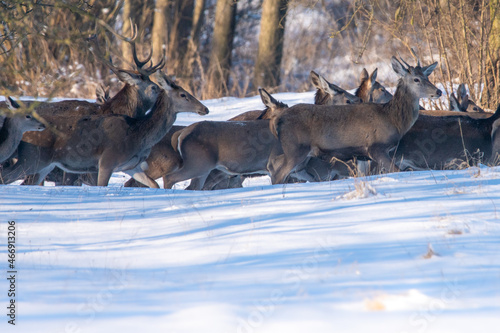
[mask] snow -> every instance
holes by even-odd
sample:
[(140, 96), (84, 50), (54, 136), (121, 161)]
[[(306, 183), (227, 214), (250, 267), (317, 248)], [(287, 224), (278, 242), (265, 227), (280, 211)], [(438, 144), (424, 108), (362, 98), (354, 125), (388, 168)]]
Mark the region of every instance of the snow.
[[(8, 280), (0, 282), (1, 303), (5, 312), (0, 327), (1, 332), (260, 332), (496, 332), (500, 321), (500, 168), (482, 167), (456, 171), (406, 172), (320, 183), (271, 185), (268, 176), (246, 180), (244, 188), (207, 192), (184, 191), (182, 185), (173, 190), (128, 188), (121, 187), (127, 177), (123, 174), (114, 174), (109, 187), (27, 187), (15, 185), (0, 186), (1, 270), (7, 272), (7, 221), (16, 221), (17, 316), (15, 328), (7, 323)], [(224, 120), (244, 111), (264, 108), (258, 96), (244, 99), (226, 98), (204, 101), (210, 111), (210, 115), (180, 114), (177, 123), (186, 125), (198, 120)], [(277, 99), (289, 104), (312, 101), (314, 92), (275, 94)]]

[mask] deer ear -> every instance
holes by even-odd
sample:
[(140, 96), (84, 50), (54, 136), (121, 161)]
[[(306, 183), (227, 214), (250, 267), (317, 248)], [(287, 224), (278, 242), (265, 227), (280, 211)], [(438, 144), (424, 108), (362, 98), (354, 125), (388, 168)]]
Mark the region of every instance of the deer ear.
[(462, 82), (457, 89), (458, 100), (461, 101), (463, 97), (463, 95), (464, 97), (467, 93), (464, 82), (463, 84)]
[(347, 92), (343, 89), (339, 87), (334, 84), (330, 83), (328, 83), (330, 92), (334, 94), (332, 95), (347, 94)]
[(371, 85), (373, 86), (376, 82), (377, 75), (378, 69), (377, 67), (372, 73), (370, 77)]
[(320, 76), (315, 71), (311, 71), (310, 73), (310, 77), (311, 81), (316, 88), (320, 89)]
[(424, 74), (424, 75), (429, 76), (435, 69), (438, 64), (438, 62), (436, 62), (432, 64), (424, 67), (422, 70)]
[(317, 89), (321, 90), (326, 93), (328, 93), (329, 89), (329, 82), (322, 76), (313, 71), (311, 71), (310, 76), (313, 84)]
[(461, 111), (460, 108), (459, 103), (454, 93), (451, 93), (451, 95), (449, 97), (450, 110), (453, 111)]
[(6, 103), (9, 109), (13, 110), (15, 109), (19, 109), (20, 107), (20, 105), (13, 99), (9, 96), (8, 97), (6, 100)]
[(259, 93), (261, 97), (261, 99), (264, 105), (269, 108), (276, 108), (278, 101), (271, 96), (265, 89), (261, 88), (259, 88)]
[(403, 77), (407, 75), (409, 72), (399, 61), (396, 57), (392, 56), (391, 60), (391, 64), (394, 71), (399, 75)]
[(360, 76), (360, 82), (362, 82), (368, 79), (369, 77), (369, 75), (366, 69), (367, 68), (363, 68), (363, 69)]
[(123, 82), (127, 84), (135, 86), (142, 82), (143, 80), (140, 74), (136, 74), (128, 71), (123, 70), (119, 70), (117, 74), (118, 78)]
[(466, 112), (469, 104), (469, 98), (468, 94), (465, 94), (460, 102), (460, 104), (461, 110)]
[(155, 72), (156, 78), (160, 87), (166, 91), (173, 91), (176, 86), (175, 84), (167, 75), (160, 71)]

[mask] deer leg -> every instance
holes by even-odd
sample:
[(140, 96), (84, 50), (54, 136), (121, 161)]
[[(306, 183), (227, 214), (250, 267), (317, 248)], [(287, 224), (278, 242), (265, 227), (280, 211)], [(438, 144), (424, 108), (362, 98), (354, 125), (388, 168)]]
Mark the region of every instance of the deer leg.
[[(0, 179), (4, 184), (8, 184), (21, 179), (25, 178), (26, 176), (36, 174), (40, 169), (40, 165), (35, 165), (32, 161), (28, 162), (24, 160), (19, 160), (13, 165), (3, 170)], [(34, 182), (33, 182), (33, 184), (39, 184)]]
[[(213, 190), (216, 186), (220, 184), (219, 190), (220, 189), (222, 189), (227, 188), (227, 184), (231, 175), (230, 175), (223, 171), (219, 170), (212, 170), (203, 185), (203, 190)], [(226, 182), (226, 186), (224, 186), (223, 182)]]
[(99, 167), (98, 175), (98, 179), (97, 186), (107, 186), (111, 177), (113, 170), (114, 169), (109, 168)]
[(155, 180), (154, 180), (144, 173), (144, 172), (140, 166), (134, 169), (125, 171), (130, 176), (137, 181), (151, 188), (159, 188), (159, 187)]
[(37, 173), (33, 175), (32, 181), (34, 185), (40, 185), (44, 181), (46, 177), (55, 167), (54, 165), (50, 165), (42, 169)]
[(203, 186), (208, 176), (206, 177), (200, 177), (192, 178), (189, 186), (185, 188), (187, 189), (185, 190), (203, 190)]
[(394, 163), (389, 156), (387, 152), (383, 149), (377, 149), (370, 152), (370, 155), (374, 161), (378, 164), (380, 172), (386, 171), (391, 173), (395, 172), (399, 172), (400, 170)]
[[(293, 170), (300, 164), (306, 160), (309, 149), (308, 147), (300, 146), (295, 146), (289, 149), (285, 153), (283, 158), (279, 156), (275, 158), (270, 169), (271, 175), (272, 184), (281, 184), (285, 183), (286, 179)], [(281, 164), (281, 158), (283, 161)]]
[(178, 182), (183, 181), (190, 179), (195, 180), (193, 179), (200, 178), (196, 180), (186, 189), (193, 190), (201, 190), (204, 183), (209, 174), (212, 169), (208, 166), (203, 163), (184, 163), (184, 165), (179, 169), (171, 173), (164, 176), (164, 187), (167, 189), (171, 189), (174, 184)]
[(226, 189), (239, 188), (243, 187), (242, 182), (243, 184), (243, 179), (241, 175), (232, 175), (228, 177), (226, 177), (211, 187), (210, 190), (217, 190)]
[(134, 179), (135, 178), (131, 178), (126, 182), (124, 183), (124, 187), (147, 187), (147, 186), (140, 182)]

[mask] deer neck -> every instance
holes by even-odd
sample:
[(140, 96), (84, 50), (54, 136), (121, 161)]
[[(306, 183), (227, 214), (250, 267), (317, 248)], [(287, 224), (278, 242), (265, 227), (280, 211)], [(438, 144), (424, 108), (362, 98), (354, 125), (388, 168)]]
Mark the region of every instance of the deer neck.
[(332, 97), (328, 94), (319, 89), (318, 88), (315, 95), (314, 104), (317, 105), (331, 105), (332, 103)]
[(363, 81), (357, 89), (355, 93), (355, 96), (360, 98), (364, 103), (369, 102), (370, 102), (369, 93), (366, 83), (368, 81)]
[(0, 163), (1, 161), (8, 158), (14, 151), (17, 147), (17, 143), (22, 140), (23, 133), (21, 129), (16, 126), (15, 121), (10, 118), (5, 118), (3, 126), (0, 130)]
[[(101, 110), (102, 114), (119, 114), (126, 115), (130, 117), (135, 118), (139, 116), (144, 115), (147, 110), (145, 103), (142, 102), (137, 88), (131, 85), (126, 84), (117, 94), (103, 105)], [(148, 104), (148, 108), (152, 107)]]
[(395, 93), (392, 99), (384, 105), (384, 107), (392, 122), (402, 137), (413, 125), (417, 120), (419, 113), (419, 96), (415, 95), (400, 79)]
[(162, 139), (168, 130), (174, 123), (176, 118), (176, 114), (172, 109), (172, 102), (166, 93), (161, 93), (149, 112), (144, 116), (136, 119), (135, 129), (134, 134), (138, 137), (135, 139), (139, 140), (149, 146), (152, 146)]

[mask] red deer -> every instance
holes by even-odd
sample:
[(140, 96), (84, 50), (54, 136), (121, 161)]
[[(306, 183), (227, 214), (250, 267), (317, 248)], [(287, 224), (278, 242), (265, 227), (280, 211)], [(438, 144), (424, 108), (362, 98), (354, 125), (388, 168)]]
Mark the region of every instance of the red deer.
[[(0, 163), (1, 163), (10, 158), (17, 148), (25, 132), (30, 131), (40, 131), (46, 128), (45, 126), (31, 115), (18, 112), (11, 114), (7, 114), (7, 112), (1, 109), (4, 105), (0, 105)], [(20, 108), (21, 106), (15, 101), (9, 97), (3, 104), (11, 110)]]
[(315, 95), (314, 104), (323, 105), (338, 105), (355, 104), (363, 102), (359, 97), (354, 95), (339, 87), (329, 82), (322, 76), (313, 71), (310, 72), (310, 77), (313, 84), (317, 90)]
[(151, 187), (158, 187), (155, 181), (146, 176), (143, 171), (147, 168), (147, 164), (143, 163), (149, 154), (151, 147), (161, 139), (172, 125), (178, 112), (196, 112), (200, 114), (207, 114), (208, 110), (205, 106), (179, 86), (172, 82), (163, 73), (159, 73), (157, 79), (163, 89), (150, 112), (139, 118), (132, 118), (124, 115), (90, 116), (74, 119), (68, 119), (73, 126), (67, 138), (58, 138), (50, 155), (35, 159), (21, 159), (12, 167), (4, 170), (4, 182), (8, 183), (17, 179), (28, 169), (32, 174), (36, 173), (43, 177), (56, 166), (68, 172), (79, 173), (98, 172), (97, 186), (106, 186), (113, 172), (124, 171), (136, 179)]
[[(268, 120), (257, 120), (253, 121), (234, 121), (230, 122), (206, 121), (193, 124), (181, 131), (177, 140), (178, 144), (178, 149), (183, 161), (181, 168), (165, 176), (164, 188), (171, 188), (175, 183), (189, 179), (197, 178), (193, 189), (200, 190), (209, 174), (212, 170), (217, 169), (230, 174), (269, 174), (273, 167), (272, 160), (282, 153), (279, 141), (270, 133)], [(287, 109), (286, 105), (277, 101), (264, 90), (260, 89), (262, 100), (267, 107), (279, 110)]]
[[(394, 154), (394, 159), (401, 169), (410, 168), (414, 170), (429, 169), (444, 169), (459, 166), (464, 162), (469, 166), (478, 162), (489, 163), (495, 158), (494, 147), (492, 153), (492, 136), (495, 147), (495, 124), (500, 117), (500, 107), (493, 115), (486, 113), (489, 118), (472, 118), (477, 113), (460, 113), (452, 112), (456, 115), (436, 116), (421, 113), (417, 121), (408, 133), (403, 136)], [(476, 115), (484, 115), (480, 113)]]
[[(490, 161), (490, 164), (495, 165), (499, 165), (500, 163), (500, 119), (499, 121), (498, 119), (494, 121), (492, 130), (491, 135), (492, 145), (492, 149)], [(498, 113), (500, 108), (500, 105), (499, 105), (496, 113)]]
[[(360, 85), (354, 94), (358, 97), (365, 103), (369, 102), (378, 103), (385, 103), (392, 99), (392, 94), (387, 91), (378, 81), (376, 81), (378, 69), (376, 68), (370, 76), (367, 71), (364, 67), (360, 76)], [(314, 104), (319, 104), (318, 102)]]
[(419, 61), (416, 67), (401, 64), (394, 56), (391, 61), (394, 71), (401, 77), (393, 98), (385, 104), (370, 103), (341, 106), (326, 106), (299, 104), (291, 107), (270, 122), (270, 128), (280, 141), (284, 152), (284, 158), (282, 166), (276, 172), (271, 174), (273, 184), (283, 183), (288, 175), (298, 166), (312, 156), (329, 155), (341, 160), (347, 160), (358, 157), (371, 159), (390, 172), (398, 170), (389, 156), (389, 151), (396, 146), (403, 135), (413, 126), (419, 115), (419, 98), (439, 98), (442, 92), (429, 82), (428, 77), (437, 66), (437, 62), (429, 66), (421, 67)]
[[(164, 66), (164, 57), (157, 66), (144, 67), (152, 55), (152, 50), (146, 61), (140, 61), (137, 56), (135, 42), (137, 35), (135, 28), (131, 38), (123, 38), (132, 45), (133, 57), (137, 70), (133, 71), (116, 68), (105, 58), (97, 44), (95, 36), (90, 39), (92, 50), (98, 60), (105, 64), (126, 85), (112, 98), (107, 100), (103, 105), (77, 100), (70, 100), (52, 103), (31, 102), (35, 112), (48, 122), (48, 128), (40, 132), (26, 132), (19, 146), (19, 151), (23, 152), (23, 156), (19, 156), (19, 160), (28, 160), (33, 156), (41, 158), (51, 156), (57, 141), (62, 140), (61, 136), (67, 136), (72, 133), (79, 118), (83, 116), (98, 115), (120, 114), (132, 117), (140, 117), (145, 115), (147, 111), (151, 109), (160, 94), (161, 89), (148, 77)], [(35, 175), (28, 183), (37, 184), (44, 180), (39, 175)], [(27, 174), (32, 174), (30, 170), (25, 170)], [(24, 176), (19, 173), (20, 178)]]
[[(172, 146), (177, 146), (177, 139), (180, 132), (184, 127), (178, 126), (174, 126), (160, 142), (154, 146), (147, 160), (149, 168), (145, 173), (153, 179), (156, 179), (174, 171), (181, 167), (182, 160), (178, 153)], [(310, 76), (313, 84), (317, 89), (315, 96), (315, 103), (326, 103), (331, 106), (336, 103), (345, 104), (350, 104), (361, 103), (360, 99), (339, 87), (330, 83), (322, 76), (312, 71)], [(228, 175), (219, 170), (213, 170), (208, 177), (206, 182), (200, 186), (204, 189), (214, 189), (241, 187), (242, 181), (239, 175)], [(259, 110), (248, 111), (229, 119), (229, 121), (238, 121), (263, 120), (270, 119), (271, 113), (276, 107), (266, 107), (265, 111)], [(316, 177), (320, 177), (330, 179), (333, 171), (328, 162), (319, 161), (311, 161), (307, 167), (307, 172)], [(124, 184), (126, 187), (133, 186), (142, 186), (132, 178)], [(199, 188), (199, 180), (192, 179), (192, 183), (187, 189)], [(217, 186), (216, 181), (222, 181)]]
[(474, 101), (470, 100), (466, 90), (465, 86), (462, 82), (458, 87), (457, 94), (457, 98), (453, 92), (449, 97), (449, 103), (451, 111), (472, 112), (484, 112), (484, 110), (478, 106)]

